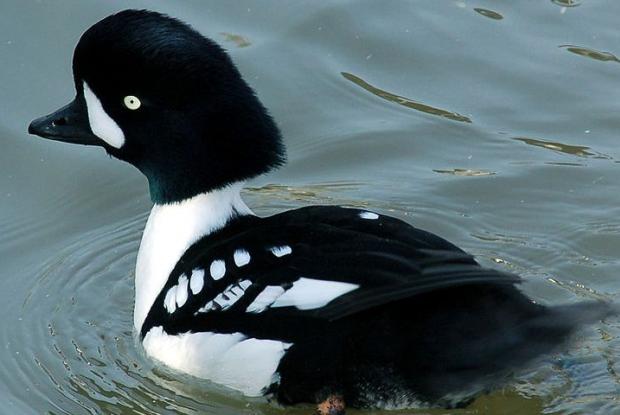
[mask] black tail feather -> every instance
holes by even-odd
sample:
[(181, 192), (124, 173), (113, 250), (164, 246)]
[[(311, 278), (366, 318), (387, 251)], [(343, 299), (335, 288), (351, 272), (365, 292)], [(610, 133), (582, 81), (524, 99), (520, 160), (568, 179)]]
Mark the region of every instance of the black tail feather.
[(461, 401), (477, 394), (497, 388), (509, 375), (542, 358), (565, 347), (571, 336), (584, 327), (611, 316), (620, 314), (620, 306), (605, 302), (585, 302), (575, 304), (547, 307), (541, 307), (539, 315), (528, 318), (513, 326), (507, 325), (499, 330), (489, 331), (487, 336), (462, 342), (459, 347), (461, 350), (457, 358), (452, 361), (453, 365), (444, 372), (431, 377), (428, 386), (429, 396), (446, 406), (458, 406)]

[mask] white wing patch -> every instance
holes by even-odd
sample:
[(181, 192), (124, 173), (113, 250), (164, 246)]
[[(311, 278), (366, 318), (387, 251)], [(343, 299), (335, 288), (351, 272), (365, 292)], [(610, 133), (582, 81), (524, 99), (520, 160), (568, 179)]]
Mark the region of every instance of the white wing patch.
[(215, 280), (219, 280), (220, 279), (224, 276), (226, 272), (226, 268), (225, 263), (223, 260), (215, 260), (211, 263), (210, 268), (210, 273), (211, 277)]
[(291, 254), (292, 253), (292, 249), (289, 245), (285, 245), (283, 246), (273, 247), (272, 246), (271, 251), (276, 257), (280, 257)]
[(272, 304), (274, 303), (277, 298), (284, 294), (285, 290), (280, 286), (267, 286), (254, 300), (246, 309), (247, 312), (258, 313), (262, 312)]
[(241, 267), (246, 265), (250, 262), (251, 258), (251, 257), (248, 251), (244, 249), (237, 249), (234, 253), (233, 257), (235, 264), (237, 267)]
[(300, 278), (287, 290), (280, 286), (267, 286), (255, 299), (247, 308), (245, 312), (259, 313), (270, 307), (277, 307), (294, 306), (301, 310), (308, 310), (322, 307), (336, 298), (360, 287), (356, 284), (333, 281), (320, 280), (307, 278)]
[(370, 220), (375, 220), (379, 218), (379, 215), (373, 212), (365, 211), (359, 213), (360, 218)]
[(192, 333), (185, 333), (177, 335), (168, 335), (160, 325), (151, 329), (146, 335), (143, 341), (144, 348), (149, 356), (158, 360), (172, 368), (200, 378), (208, 379), (241, 392), (248, 396), (261, 396), (264, 388), (270, 386), (282, 357), (292, 344), (274, 340), (249, 338), (240, 333), (225, 334), (208, 332)]
[(277, 298), (271, 307), (277, 307), (294, 306), (301, 310), (308, 310), (322, 307), (336, 298), (358, 288), (360, 285), (342, 282), (321, 280), (306, 278), (301, 278), (293, 283), (292, 287), (283, 294)]
[(123, 131), (118, 125), (105, 111), (101, 102), (90, 88), (86, 82), (83, 82), (83, 88), (84, 96), (86, 103), (89, 122), (92, 132), (101, 139), (113, 147), (120, 148), (125, 144), (125, 137)]
[(201, 291), (204, 286), (204, 275), (205, 273), (203, 269), (194, 269), (192, 272), (190, 280), (190, 288), (193, 294), (197, 294)]

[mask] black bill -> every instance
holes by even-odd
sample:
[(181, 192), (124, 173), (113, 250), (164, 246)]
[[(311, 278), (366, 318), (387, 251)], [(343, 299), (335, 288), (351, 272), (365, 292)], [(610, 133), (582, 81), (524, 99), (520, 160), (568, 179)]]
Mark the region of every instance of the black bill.
[(86, 104), (77, 98), (71, 102), (71, 103), (48, 115), (36, 119), (29, 124), (28, 133), (53, 140), (86, 145), (101, 145), (102, 141), (92, 133), (88, 119)]

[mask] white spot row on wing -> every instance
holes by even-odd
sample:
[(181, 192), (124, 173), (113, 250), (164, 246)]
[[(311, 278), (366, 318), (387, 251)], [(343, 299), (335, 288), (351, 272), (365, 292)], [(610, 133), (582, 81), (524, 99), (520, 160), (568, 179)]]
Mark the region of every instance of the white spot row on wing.
[(213, 261), (210, 266), (210, 273), (211, 277), (215, 280), (219, 280), (220, 279), (224, 276), (226, 272), (226, 268), (225, 263), (223, 260), (219, 259)]
[(365, 211), (359, 213), (360, 218), (370, 220), (375, 220), (379, 218), (379, 215), (373, 212)]
[(248, 251), (244, 249), (238, 249), (234, 252), (233, 257), (235, 264), (237, 267), (241, 267), (247, 265), (250, 261), (251, 257)]
[(190, 281), (190, 288), (193, 294), (198, 294), (202, 289), (204, 285), (204, 277), (205, 273), (203, 269), (194, 269), (191, 276)]

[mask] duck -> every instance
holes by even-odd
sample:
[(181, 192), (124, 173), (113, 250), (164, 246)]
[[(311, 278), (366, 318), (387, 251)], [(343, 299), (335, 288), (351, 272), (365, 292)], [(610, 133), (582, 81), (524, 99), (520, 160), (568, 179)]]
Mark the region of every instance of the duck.
[(56, 141), (102, 147), (110, 156), (133, 165), (146, 176), (153, 205), (140, 243), (135, 272), (134, 327), (147, 356), (173, 370), (209, 380), (249, 396), (266, 396), (282, 405), (315, 404), (319, 414), (343, 414), (346, 408), (433, 406), (456, 407), (509, 382), (510, 375), (562, 346), (577, 329), (617, 313), (616, 307), (601, 301), (548, 306), (539, 304), (519, 290), (520, 276), (481, 265), (473, 256), (439, 236), (377, 211), (336, 206), (307, 206), (264, 217), (256, 216), (241, 198), (244, 183), (285, 163), (285, 146), (277, 124), (221, 46), (178, 19), (150, 10), (123, 10), (100, 20), (83, 33), (72, 55), (75, 98), (67, 105), (30, 123), (28, 133)]

